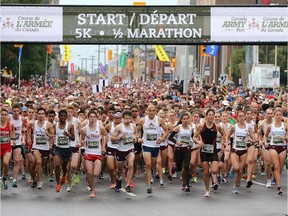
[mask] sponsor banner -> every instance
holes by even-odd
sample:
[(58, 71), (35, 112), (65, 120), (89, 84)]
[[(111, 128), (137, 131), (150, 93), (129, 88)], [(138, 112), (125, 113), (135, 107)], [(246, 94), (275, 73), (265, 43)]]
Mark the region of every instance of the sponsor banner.
[(251, 7), (239, 7), (235, 8), (211, 7), (211, 41), (214, 42), (278, 42), (276, 41), (282, 42), (287, 41), (288, 29), (287, 7), (263, 7), (259, 8)]
[(261, 43), (270, 42), (287, 43), (288, 28), (287, 7), (283, 6), (220, 7), (198, 6), (111, 6), (62, 6), (57, 7), (41, 6), (1, 6), (0, 11), (1, 42), (33, 42), (38, 43), (45, 42), (50, 43), (73, 44), (155, 44), (159, 45), (168, 44), (212, 44), (245, 42), (250, 43)]
[(4, 42), (20, 41), (27, 42), (63, 42), (63, 16), (62, 7), (27, 7), (1, 6), (0, 13), (1, 37), (1, 41)]
[(160, 61), (166, 62), (170, 62), (170, 60), (166, 52), (163, 47), (164, 46), (158, 45), (154, 45), (155, 52)]

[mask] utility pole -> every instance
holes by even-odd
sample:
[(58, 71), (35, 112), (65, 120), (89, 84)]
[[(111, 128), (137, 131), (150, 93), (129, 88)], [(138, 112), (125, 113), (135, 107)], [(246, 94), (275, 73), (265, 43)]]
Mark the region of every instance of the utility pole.
[(100, 70), (99, 66), (100, 62), (100, 43), (98, 46), (98, 65), (97, 78), (97, 82), (99, 85), (99, 72)]
[(90, 56), (92, 57), (92, 74), (91, 72), (92, 75), (91, 80), (93, 83), (94, 79), (94, 67), (93, 69), (94, 61), (93, 63), (94, 59), (94, 56)]

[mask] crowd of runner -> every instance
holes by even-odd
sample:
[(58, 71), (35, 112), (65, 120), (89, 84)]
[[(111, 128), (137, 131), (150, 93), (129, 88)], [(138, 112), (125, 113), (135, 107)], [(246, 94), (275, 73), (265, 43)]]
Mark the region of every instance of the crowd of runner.
[[(90, 197), (96, 197), (95, 177), (102, 178), (104, 170), (108, 170), (111, 180), (111, 188), (118, 192), (123, 188), (129, 193), (134, 189), (134, 177), (142, 165), (145, 169), (148, 194), (152, 193), (152, 183), (158, 178), (160, 187), (164, 187), (164, 181), (173, 181), (175, 174), (180, 173), (182, 191), (189, 192), (192, 184), (198, 182), (198, 167), (202, 168), (205, 187), (205, 197), (210, 197), (210, 190), (217, 190), (220, 183), (228, 183), (233, 180), (232, 193), (239, 194), (238, 188), (242, 177), (247, 181), (246, 188), (250, 188), (257, 174), (265, 175), (267, 180), (266, 188), (276, 187), (278, 196), (282, 194), (281, 183), (281, 174), (286, 161), (288, 136), (287, 129), (287, 94), (286, 90), (252, 92), (248, 89), (235, 88), (228, 91), (228, 95), (223, 97), (215, 85), (205, 90), (193, 83), (189, 84), (189, 94), (182, 94), (170, 85), (136, 84), (105, 87), (102, 93), (93, 93), (90, 83), (73, 83), (63, 82), (44, 87), (27, 81), (18, 91), (14, 86), (1, 85), (1, 115), (0, 119), (1, 169), (2, 186), (6, 191), (9, 186), (8, 181), (9, 171), (12, 172), (12, 187), (18, 188), (17, 179), (28, 179), (32, 188), (43, 189), (43, 172), (48, 173), (50, 182), (55, 182), (55, 191), (60, 192), (64, 184), (67, 184), (67, 192), (73, 191), (73, 185), (79, 183), (82, 173), (86, 176)], [(13, 164), (13, 171), (8, 169)]]

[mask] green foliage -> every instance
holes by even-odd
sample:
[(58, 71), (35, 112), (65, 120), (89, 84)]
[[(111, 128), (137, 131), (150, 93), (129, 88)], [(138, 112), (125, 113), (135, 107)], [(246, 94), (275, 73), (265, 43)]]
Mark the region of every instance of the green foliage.
[(237, 78), (239, 78), (241, 77), (241, 72), (239, 66), (240, 63), (245, 63), (245, 46), (236, 46), (238, 47), (233, 47), (233, 49), (231, 57), (231, 65), (234, 77), (236, 74)]
[[(285, 70), (287, 70), (287, 46), (277, 46), (277, 66), (280, 66), (280, 83), (286, 85), (287, 85), (287, 71), (285, 74)], [(275, 47), (274, 47), (269, 54), (268, 63), (273, 64), (275, 64)]]
[[(38, 75), (43, 75), (45, 74), (46, 66), (46, 45), (25, 44), (22, 49), (21, 73), (21, 79), (27, 79), (31, 78), (31, 75), (40, 74)], [(8, 69), (13, 71), (13, 75), (14, 75), (18, 74), (19, 66), (18, 62), (18, 58), (19, 48), (15, 48), (14, 45), (8, 44), (1, 44), (1, 68), (7, 67)]]

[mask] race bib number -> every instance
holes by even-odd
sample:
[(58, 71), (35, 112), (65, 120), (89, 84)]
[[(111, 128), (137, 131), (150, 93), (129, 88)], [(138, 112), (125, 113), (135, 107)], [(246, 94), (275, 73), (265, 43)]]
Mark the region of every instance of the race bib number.
[(181, 136), (180, 141), (182, 144), (186, 144), (189, 145), (190, 139), (190, 137), (188, 136)]
[(157, 139), (157, 134), (147, 134), (146, 139), (148, 141), (156, 141)]
[(9, 143), (10, 139), (10, 137), (8, 136), (0, 136), (0, 144), (5, 144)]
[(37, 136), (36, 139), (36, 145), (46, 145), (47, 141), (46, 137), (44, 136)]
[(206, 153), (211, 153), (209, 154), (214, 153), (214, 145), (210, 144), (206, 144), (202, 147), (201, 152)]
[(236, 148), (244, 149), (247, 148), (247, 142), (245, 141), (236, 141)]
[(282, 137), (279, 136), (274, 136), (273, 139), (273, 144), (278, 145), (284, 145), (284, 140), (280, 138)]
[(87, 141), (86, 144), (89, 149), (94, 149), (99, 147), (99, 141)]
[(58, 145), (60, 146), (64, 146), (69, 144), (69, 138), (65, 136), (62, 136), (58, 137)]
[(125, 137), (127, 138), (123, 139), (123, 145), (126, 145), (133, 144), (133, 137)]
[(15, 139), (19, 139), (20, 135), (20, 133), (15, 133)]

